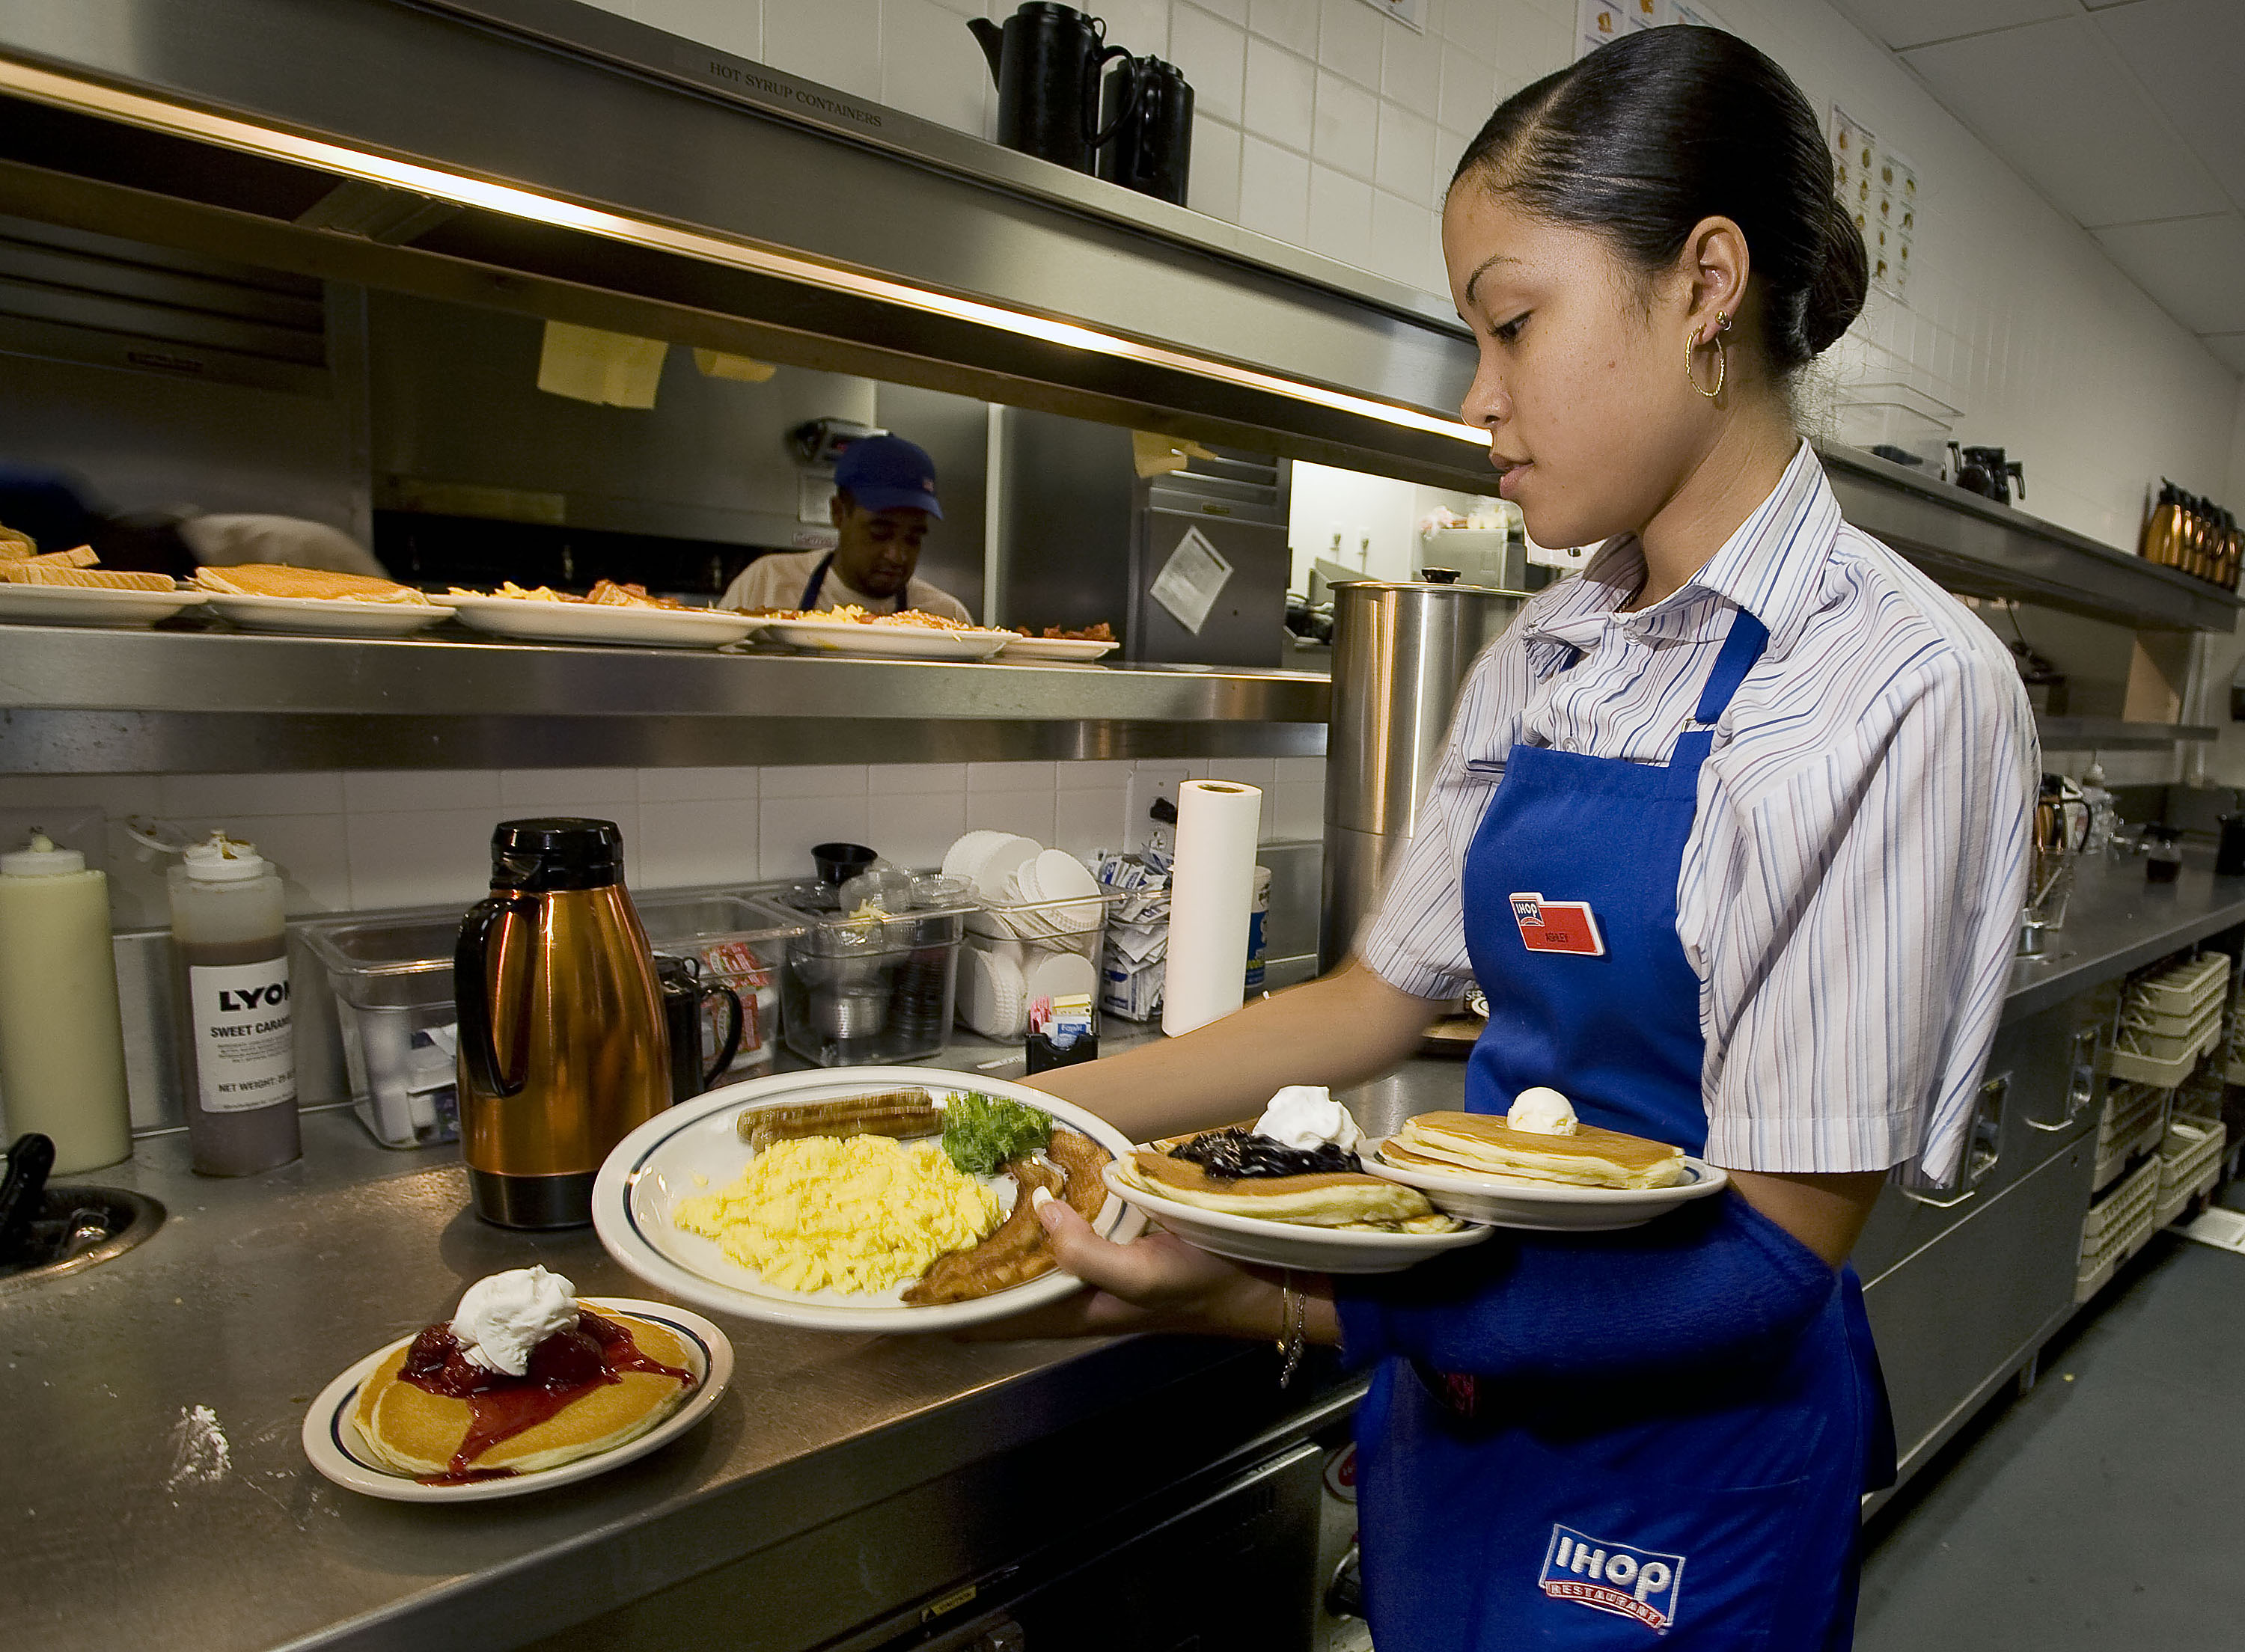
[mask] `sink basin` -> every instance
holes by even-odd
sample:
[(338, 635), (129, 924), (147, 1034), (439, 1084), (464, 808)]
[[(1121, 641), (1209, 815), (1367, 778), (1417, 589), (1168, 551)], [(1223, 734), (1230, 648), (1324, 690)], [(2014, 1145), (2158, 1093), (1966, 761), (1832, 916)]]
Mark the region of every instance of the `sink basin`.
[(84, 1271), (123, 1254), (147, 1240), (165, 1221), (166, 1212), (160, 1202), (128, 1190), (95, 1186), (62, 1185), (45, 1188), (31, 1227), (36, 1237), (30, 1257), (0, 1261), (0, 1297), (49, 1280)]

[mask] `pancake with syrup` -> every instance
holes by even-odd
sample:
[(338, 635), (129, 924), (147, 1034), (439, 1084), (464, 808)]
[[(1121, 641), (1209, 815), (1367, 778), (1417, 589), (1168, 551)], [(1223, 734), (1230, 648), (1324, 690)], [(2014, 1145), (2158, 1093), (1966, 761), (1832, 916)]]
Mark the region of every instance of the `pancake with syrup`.
[(1553, 1134), (1514, 1128), (1502, 1115), (1439, 1111), (1411, 1117), (1380, 1150), (1380, 1157), (1400, 1167), (1453, 1174), (1465, 1173), (1593, 1188), (1645, 1189), (1678, 1185), (1690, 1177), (1681, 1151), (1667, 1143), (1582, 1123), (1574, 1134)]
[(526, 1376), (514, 1378), (466, 1364), (445, 1325), (431, 1325), (410, 1344), (389, 1355), (362, 1385), (353, 1418), (374, 1455), (396, 1473), (437, 1483), (458, 1483), (549, 1469), (622, 1446), (648, 1432), (675, 1410), (696, 1383), (687, 1344), (668, 1328), (635, 1317), (585, 1309), (575, 1330), (556, 1333), (539, 1344)]
[(1189, 1136), (1162, 1140), (1132, 1153), (1119, 1162), (1117, 1175), (1129, 1185), (1196, 1207), (1233, 1215), (1325, 1228), (1374, 1228), (1407, 1231), (1447, 1230), (1459, 1224), (1436, 1212), (1422, 1193), (1390, 1180), (1357, 1171), (1313, 1171), (1307, 1174), (1216, 1177), (1193, 1161), (1175, 1156), (1175, 1149), (1197, 1139)]

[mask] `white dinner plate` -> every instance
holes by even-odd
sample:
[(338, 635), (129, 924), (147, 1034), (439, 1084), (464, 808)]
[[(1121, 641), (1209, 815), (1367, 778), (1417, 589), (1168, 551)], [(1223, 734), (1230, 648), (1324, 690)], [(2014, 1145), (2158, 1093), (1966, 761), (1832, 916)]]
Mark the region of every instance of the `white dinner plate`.
[(587, 1479), (650, 1453), (698, 1423), (714, 1407), (729, 1383), (734, 1360), (730, 1343), (718, 1328), (701, 1316), (669, 1304), (636, 1299), (586, 1297), (579, 1299), (595, 1310), (649, 1320), (675, 1333), (685, 1345), (689, 1366), (701, 1380), (683, 1405), (648, 1432), (607, 1451), (549, 1469), (458, 1485), (429, 1485), (385, 1467), (370, 1448), (352, 1416), (361, 1385), (386, 1358), (414, 1338), (400, 1337), (354, 1363), (323, 1389), (309, 1409), (302, 1431), (302, 1446), (314, 1466), (327, 1479), (350, 1490), (390, 1500), (427, 1503), (471, 1502), (524, 1495)]
[(1589, 1231), (1619, 1229), (1640, 1225), (1686, 1202), (1718, 1193), (1727, 1185), (1727, 1172), (1689, 1154), (1684, 1160), (1691, 1179), (1672, 1187), (1640, 1189), (1600, 1188), (1468, 1171), (1434, 1171), (1389, 1163), (1380, 1155), (1385, 1138), (1364, 1144), (1360, 1150), (1365, 1170), (1422, 1190), (1438, 1208), (1467, 1220), (1518, 1229)]
[(0, 621), (144, 627), (207, 600), (207, 593), (193, 590), (159, 591), (0, 583)]
[(526, 640), (641, 646), (715, 647), (744, 640), (767, 623), (760, 618), (719, 609), (675, 609), (540, 600), (491, 595), (447, 597), (464, 624), (490, 633)]
[(926, 626), (874, 625), (847, 620), (770, 620), (763, 638), (809, 650), (889, 657), (951, 660), (984, 660), (999, 653), (1014, 633), (988, 629), (948, 630)]
[(1448, 1251), (1471, 1247), (1489, 1238), (1495, 1229), (1473, 1225), (1448, 1233), (1419, 1234), (1328, 1229), (1210, 1210), (1134, 1187), (1120, 1179), (1117, 1164), (1110, 1163), (1104, 1171), (1109, 1189), (1185, 1242), (1209, 1252), (1246, 1263), (1335, 1274), (1367, 1275), (1398, 1272)]
[[(1095, 1140), (1114, 1154), (1131, 1150), (1127, 1137), (1095, 1115), (1026, 1085), (940, 1068), (902, 1066), (852, 1067), (779, 1075), (729, 1085), (674, 1107), (634, 1131), (610, 1153), (597, 1175), (593, 1202), (595, 1231), (612, 1257), (648, 1283), (708, 1310), (799, 1328), (865, 1333), (946, 1331), (1003, 1317), (1062, 1298), (1081, 1287), (1074, 1277), (1056, 1269), (991, 1296), (954, 1303), (913, 1305), (902, 1302), (905, 1281), (880, 1292), (797, 1291), (766, 1284), (756, 1270), (728, 1257), (715, 1241), (675, 1228), (670, 1215), (682, 1199), (719, 1190), (736, 1181), (752, 1156), (738, 1134), (736, 1120), (746, 1107), (784, 1102), (797, 1104), (912, 1087), (926, 1087), (940, 1105), (954, 1094), (973, 1090), (1029, 1105)], [(1111, 1196), (1098, 1212), (1095, 1230), (1121, 1243), (1143, 1229), (1143, 1216)], [(1010, 1176), (987, 1179), (1007, 1196), (1017, 1188)]]
[(452, 616), (454, 609), (447, 605), (375, 602), (345, 599), (295, 598), (209, 592), (209, 607), (237, 626), (251, 630), (363, 636), (397, 636), (424, 629)]
[(1002, 653), (1007, 660), (1034, 660), (1082, 663), (1095, 660), (1120, 647), (1120, 642), (1074, 639), (1048, 639), (1016, 636), (1006, 645)]

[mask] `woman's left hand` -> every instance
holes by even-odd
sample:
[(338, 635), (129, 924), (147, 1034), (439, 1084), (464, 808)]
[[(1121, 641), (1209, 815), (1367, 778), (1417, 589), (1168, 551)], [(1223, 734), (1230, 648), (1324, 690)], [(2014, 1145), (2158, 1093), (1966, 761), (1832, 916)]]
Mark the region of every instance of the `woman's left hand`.
[(1167, 1233), (1151, 1232), (1124, 1246), (1101, 1238), (1085, 1220), (1062, 1202), (1053, 1199), (1039, 1213), (1061, 1269), (1093, 1287), (1048, 1307), (961, 1331), (968, 1339), (1021, 1339), (1161, 1331), (1269, 1337), (1280, 1330), (1281, 1294), (1277, 1283), (1244, 1267), (1193, 1247)]

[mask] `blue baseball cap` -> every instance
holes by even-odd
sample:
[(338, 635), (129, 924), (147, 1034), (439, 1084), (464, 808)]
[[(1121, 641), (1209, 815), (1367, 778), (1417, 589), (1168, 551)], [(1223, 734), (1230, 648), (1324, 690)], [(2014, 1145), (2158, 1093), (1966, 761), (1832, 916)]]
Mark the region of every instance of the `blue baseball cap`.
[(872, 511), (917, 507), (939, 520), (943, 514), (936, 496), (935, 469), (929, 455), (918, 445), (893, 435), (863, 437), (850, 443), (838, 460), (835, 474), (836, 488), (848, 493), (858, 506)]

